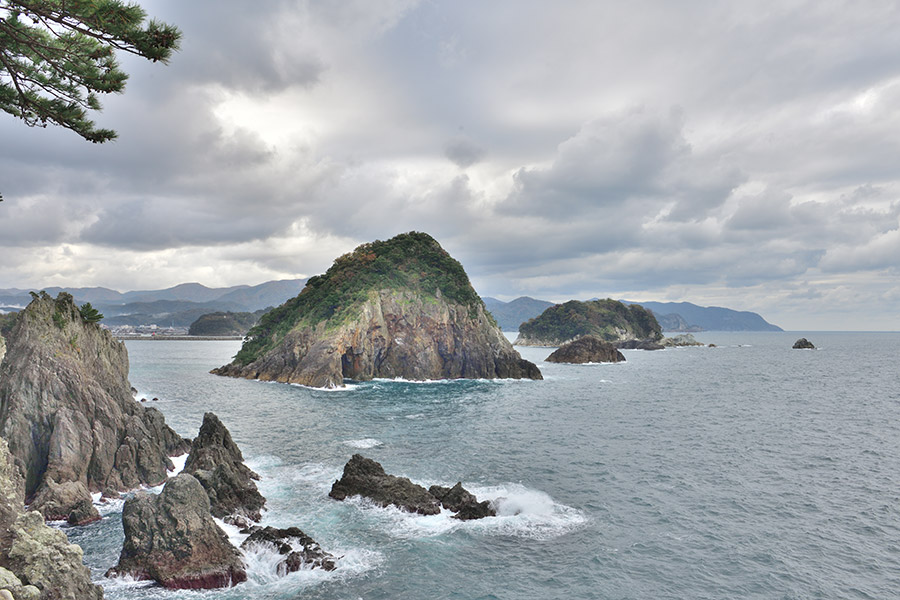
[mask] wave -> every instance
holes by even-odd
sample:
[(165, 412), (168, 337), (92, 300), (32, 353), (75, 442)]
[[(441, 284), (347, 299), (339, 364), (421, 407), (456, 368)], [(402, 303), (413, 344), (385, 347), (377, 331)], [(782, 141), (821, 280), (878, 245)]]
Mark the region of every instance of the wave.
[(354, 448), (361, 449), (368, 449), (383, 445), (382, 441), (372, 438), (362, 438), (364, 439), (352, 440), (347, 440), (341, 443), (347, 446)]
[(547, 493), (511, 483), (502, 485), (486, 487), (465, 486), (480, 500), (489, 500), (498, 512), (497, 516), (478, 520), (464, 521), (453, 518), (454, 513), (444, 509), (437, 515), (421, 515), (404, 511), (392, 506), (382, 508), (368, 499), (356, 496), (345, 501), (355, 506), (371, 517), (389, 535), (405, 539), (411, 539), (443, 535), (459, 530), (486, 535), (499, 535), (538, 539), (550, 539), (567, 533), (582, 526), (587, 522), (587, 518), (578, 510), (555, 501)]

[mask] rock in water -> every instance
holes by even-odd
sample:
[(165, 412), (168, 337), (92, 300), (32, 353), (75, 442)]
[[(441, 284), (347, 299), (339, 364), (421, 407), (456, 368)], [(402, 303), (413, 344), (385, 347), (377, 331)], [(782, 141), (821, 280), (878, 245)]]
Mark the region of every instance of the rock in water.
[(702, 343), (697, 341), (692, 334), (686, 333), (688, 334), (681, 334), (671, 337), (664, 338), (661, 342), (664, 346), (669, 347), (701, 346), (703, 345)]
[(585, 336), (563, 345), (546, 358), (547, 362), (580, 364), (587, 363), (607, 363), (624, 362), (625, 358), (613, 344), (602, 340), (594, 336)]
[(486, 501), (479, 502), (475, 496), (462, 487), (461, 481), (451, 488), (434, 485), (429, 488), (429, 492), (440, 501), (443, 507), (456, 513), (455, 518), (462, 520), (471, 520), (484, 518), (490, 516), (496, 516), (496, 510), (490, 502)]
[(440, 502), (423, 487), (412, 483), (409, 479), (386, 474), (381, 464), (355, 453), (345, 466), (341, 479), (334, 483), (329, 494), (334, 499), (341, 500), (354, 495), (359, 495), (370, 499), (382, 506), (394, 505), (404, 510), (425, 515), (439, 514), (440, 510)]
[(242, 453), (231, 437), (229, 432), (214, 413), (208, 412), (204, 417), (198, 436), (193, 440), (190, 453), (185, 463), (184, 472), (192, 474), (201, 484), (209, 496), (212, 514), (219, 518), (240, 522), (246, 519), (258, 522), (266, 500), (259, 492), (254, 481), (260, 477), (244, 464)]
[(321, 549), (319, 544), (297, 527), (282, 529), (271, 527), (254, 527), (250, 535), (241, 545), (242, 549), (247, 550), (260, 547), (273, 549), (284, 557), (276, 566), (277, 573), (282, 576), (288, 573), (297, 571), (304, 567), (311, 568), (320, 568), (327, 571), (335, 570), (335, 557)]
[(525, 346), (560, 346), (583, 336), (592, 335), (609, 342), (617, 343), (637, 340), (655, 343), (663, 338), (660, 326), (652, 312), (636, 304), (627, 305), (611, 299), (582, 302), (574, 300), (548, 308), (539, 316), (521, 324), (515, 344)]
[(82, 562), (83, 553), (79, 546), (70, 544), (62, 531), (46, 526), (41, 513), (24, 511), (24, 483), (5, 440), (0, 439), (0, 565), (0, 587), (8, 589), (20, 600), (54, 599), (67, 600), (98, 600), (103, 597), (101, 588), (92, 584), (89, 570)]
[(70, 295), (62, 292), (55, 301), (43, 292), (22, 311), (9, 337), (6, 356), (0, 365), (0, 435), (7, 439), (10, 450), (24, 472), (26, 500), (49, 519), (67, 519), (77, 524), (99, 518), (88, 493), (111, 489), (122, 490), (163, 483), (172, 464), (168, 457), (186, 452), (189, 444), (166, 425), (161, 412), (143, 407), (133, 399), (128, 378), (127, 348), (95, 323), (85, 321)]
[(190, 474), (181, 473), (168, 481), (159, 496), (140, 491), (125, 503), (122, 516), (125, 540), (118, 564), (107, 575), (128, 575), (142, 580), (151, 579), (168, 588), (185, 589), (205, 589), (225, 587), (247, 580), (238, 550), (230, 544), (226, 535), (215, 523), (211, 515), (209, 499), (200, 483)]
[(810, 341), (805, 338), (800, 338), (793, 344), (793, 349), (815, 349), (815, 347)]
[(474, 291), (463, 268), (427, 234), (412, 232), (388, 240), (368, 243), (337, 259), (326, 274), (310, 278), (301, 294), (260, 318), (232, 363), (212, 371), (220, 375), (303, 384), (314, 387), (341, 387), (344, 379), (369, 380), (378, 377), (418, 380), (468, 378), (542, 378), (537, 367), (519, 356), (486, 310), (481, 298)]

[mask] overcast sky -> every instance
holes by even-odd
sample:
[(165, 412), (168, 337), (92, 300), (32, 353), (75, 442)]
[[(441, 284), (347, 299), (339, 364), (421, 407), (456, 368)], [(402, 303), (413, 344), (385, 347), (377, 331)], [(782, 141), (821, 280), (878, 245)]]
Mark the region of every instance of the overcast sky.
[(184, 44), (168, 66), (122, 57), (131, 76), (124, 94), (105, 98), (97, 123), (118, 130), (119, 141), (95, 146), (62, 129), (32, 129), (0, 112), (0, 287), (102, 286), (123, 290), (161, 288), (192, 280), (215, 287), (315, 275), (360, 243), (412, 230), (427, 231), (464, 264), (479, 294), (507, 300), (524, 295), (555, 301), (600, 297), (689, 302), (755, 311), (786, 329), (900, 329), (900, 5), (894, 1), (840, 2), (573, 1), (359, 0), (251, 3), (215, 0), (141, 2), (152, 15), (182, 28)]

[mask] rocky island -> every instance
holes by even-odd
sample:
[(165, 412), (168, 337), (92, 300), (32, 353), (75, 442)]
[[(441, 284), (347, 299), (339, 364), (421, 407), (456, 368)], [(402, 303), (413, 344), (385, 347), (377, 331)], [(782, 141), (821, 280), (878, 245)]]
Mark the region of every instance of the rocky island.
[(610, 342), (617, 346), (624, 342), (645, 342), (657, 344), (663, 337), (660, 326), (652, 312), (636, 304), (629, 305), (610, 299), (581, 302), (574, 300), (548, 308), (541, 315), (522, 324), (519, 329), (519, 335), (514, 344), (524, 346), (561, 346), (578, 338), (588, 335), (594, 336), (602, 341)]
[(364, 244), (337, 259), (324, 275), (311, 277), (299, 295), (263, 316), (248, 333), (248, 337), (232, 362), (211, 372), (221, 375), (330, 388), (343, 386), (344, 379), (403, 378), (413, 380), (472, 378), (542, 378), (538, 367), (520, 357), (485, 308), (484, 303), (472, 287), (462, 265), (450, 256), (429, 234), (412, 232), (386, 240)]
[(577, 364), (594, 363), (606, 363), (625, 362), (625, 357), (612, 343), (604, 341), (592, 335), (587, 335), (563, 345), (552, 353), (544, 360), (548, 362)]

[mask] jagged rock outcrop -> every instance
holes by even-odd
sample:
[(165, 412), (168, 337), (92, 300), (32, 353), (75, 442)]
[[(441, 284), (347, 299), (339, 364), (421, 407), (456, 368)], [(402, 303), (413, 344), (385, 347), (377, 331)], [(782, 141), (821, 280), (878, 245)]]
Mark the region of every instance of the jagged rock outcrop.
[(364, 457), (359, 454), (354, 454), (345, 466), (340, 480), (335, 481), (329, 494), (332, 499), (343, 500), (350, 496), (359, 495), (370, 499), (384, 507), (392, 505), (406, 511), (427, 515), (438, 514), (440, 510), (440, 502), (423, 487), (413, 483), (409, 479), (387, 474), (380, 463)]
[(92, 584), (89, 570), (83, 563), (83, 553), (79, 546), (69, 543), (63, 531), (46, 526), (41, 513), (24, 510), (24, 482), (5, 441), (0, 438), (0, 566), (0, 589), (8, 589), (18, 600), (99, 600), (102, 596), (101, 588)]
[(6, 351), (6, 343), (5, 339), (2, 334), (1, 336), (0, 334), (0, 361), (1, 363), (4, 357), (5, 357)]
[(353, 252), (338, 258), (325, 274), (310, 278), (300, 295), (263, 316), (253, 329), (233, 362), (212, 371), (219, 375), (302, 384), (314, 387), (341, 387), (344, 379), (367, 380), (380, 377), (418, 380), (468, 378), (541, 378), (539, 368), (520, 357), (498, 327), (469, 282), (463, 268), (427, 234), (411, 232), (388, 240), (361, 245)]
[(292, 527), (285, 529), (270, 527), (253, 527), (248, 537), (241, 545), (241, 549), (250, 550), (254, 548), (265, 547), (271, 548), (284, 557), (276, 566), (276, 572), (282, 576), (299, 570), (303, 568), (318, 568), (328, 571), (336, 569), (334, 556), (322, 550), (319, 544), (297, 527)]
[(661, 340), (661, 344), (666, 347), (702, 346), (704, 344), (696, 340), (693, 335), (687, 333), (665, 338)]
[(805, 338), (799, 338), (794, 344), (792, 348), (795, 349), (815, 349), (814, 344)]
[(201, 484), (209, 497), (212, 514), (216, 517), (243, 525), (245, 520), (260, 521), (265, 499), (258, 490), (254, 480), (259, 480), (259, 476), (244, 464), (241, 451), (232, 439), (230, 433), (214, 413), (208, 412), (204, 417), (199, 433), (192, 443), (190, 453), (185, 463), (184, 472), (192, 474)]
[(462, 520), (473, 520), (497, 515), (496, 510), (490, 501), (478, 501), (476, 497), (468, 491), (459, 482), (451, 488), (435, 485), (429, 487), (429, 493), (439, 500), (443, 507), (456, 513), (453, 517)]
[(466, 490), (458, 483), (452, 488), (433, 486), (428, 490), (423, 487), (413, 483), (409, 479), (387, 474), (380, 463), (355, 453), (345, 466), (341, 479), (334, 482), (329, 496), (337, 500), (343, 500), (351, 496), (357, 495), (365, 497), (384, 507), (393, 505), (405, 511), (428, 515), (439, 514), (441, 506), (457, 513), (456, 517), (464, 520), (480, 518), (487, 516), (496, 516), (496, 512), (489, 502), (478, 502), (477, 498)]
[(552, 353), (545, 359), (547, 362), (580, 364), (589, 363), (607, 363), (624, 362), (625, 358), (613, 344), (602, 340), (594, 336), (585, 336), (563, 345)]
[(85, 320), (69, 294), (61, 293), (55, 301), (46, 294), (38, 295), (20, 314), (7, 342), (7, 353), (0, 366), (0, 435), (8, 441), (10, 450), (25, 475), (25, 498), (52, 519), (63, 518), (79, 524), (99, 517), (87, 494), (107, 489), (126, 490), (142, 485), (157, 485), (165, 480), (172, 463), (168, 458), (188, 451), (188, 443), (166, 425), (161, 412), (143, 407), (132, 398), (128, 375), (128, 360), (126, 347), (95, 323)]
[(574, 300), (548, 308), (539, 316), (521, 324), (519, 328), (519, 334), (514, 344), (524, 346), (560, 346), (584, 336), (592, 335), (604, 341), (615, 343), (638, 340), (657, 343), (663, 337), (660, 326), (652, 312), (636, 304), (627, 305), (611, 299), (581, 302)]
[(108, 576), (128, 575), (141, 580), (151, 579), (168, 588), (183, 589), (205, 589), (227, 587), (247, 580), (238, 550), (231, 545), (226, 535), (215, 523), (211, 514), (209, 498), (196, 478), (185, 472), (168, 480), (159, 496), (140, 491), (126, 501), (122, 515), (125, 540), (118, 564), (108, 572)]

